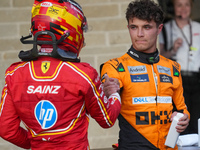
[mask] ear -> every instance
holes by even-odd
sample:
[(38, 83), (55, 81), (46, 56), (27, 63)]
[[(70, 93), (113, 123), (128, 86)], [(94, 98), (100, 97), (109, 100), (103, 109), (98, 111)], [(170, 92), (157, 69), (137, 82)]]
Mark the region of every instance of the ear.
[(160, 24), (158, 27), (158, 36), (162, 30), (163, 26), (163, 24)]

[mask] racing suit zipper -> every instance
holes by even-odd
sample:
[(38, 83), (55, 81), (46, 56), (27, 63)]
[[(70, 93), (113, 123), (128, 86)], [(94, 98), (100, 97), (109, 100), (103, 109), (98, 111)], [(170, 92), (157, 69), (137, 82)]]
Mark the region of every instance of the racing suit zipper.
[(156, 91), (156, 98), (155, 99), (157, 105), (157, 100), (158, 86), (157, 76), (156, 73), (154, 71), (153, 65), (151, 65), (152, 67), (152, 69), (154, 80)]
[[(156, 90), (156, 97), (155, 98), (156, 104), (157, 106), (157, 101), (158, 87), (158, 79), (156, 74), (154, 70), (153, 64), (151, 65), (152, 67), (152, 71), (154, 79), (155, 86)], [(158, 141), (157, 145), (159, 145), (159, 131), (158, 134)], [(157, 115), (157, 121), (158, 119), (158, 113)]]

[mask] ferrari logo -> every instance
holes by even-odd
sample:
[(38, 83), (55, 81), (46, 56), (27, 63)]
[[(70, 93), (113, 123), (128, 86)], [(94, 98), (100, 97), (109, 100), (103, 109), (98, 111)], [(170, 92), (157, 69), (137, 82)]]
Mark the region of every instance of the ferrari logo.
[(43, 63), (42, 61), (41, 68), (42, 72), (45, 73), (49, 70), (50, 66), (50, 62), (48, 61), (44, 61)]

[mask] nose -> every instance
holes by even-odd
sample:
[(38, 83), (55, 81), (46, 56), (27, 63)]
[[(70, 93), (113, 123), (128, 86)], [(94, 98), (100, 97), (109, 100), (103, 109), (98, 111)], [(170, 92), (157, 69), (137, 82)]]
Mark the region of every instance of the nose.
[(138, 28), (137, 36), (139, 37), (143, 37), (144, 36), (144, 32), (142, 28)]

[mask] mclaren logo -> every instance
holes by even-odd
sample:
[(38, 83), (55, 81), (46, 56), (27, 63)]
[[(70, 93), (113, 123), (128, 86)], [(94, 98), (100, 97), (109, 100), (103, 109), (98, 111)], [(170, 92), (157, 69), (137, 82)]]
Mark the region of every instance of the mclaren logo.
[(48, 61), (44, 61), (43, 63), (42, 61), (41, 68), (41, 69), (44, 74), (49, 70), (50, 66), (50, 62)]

